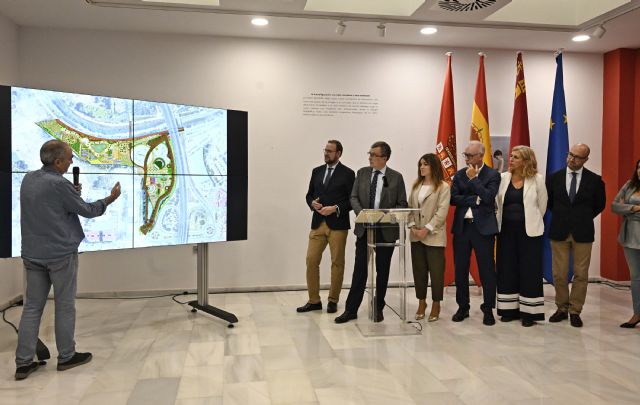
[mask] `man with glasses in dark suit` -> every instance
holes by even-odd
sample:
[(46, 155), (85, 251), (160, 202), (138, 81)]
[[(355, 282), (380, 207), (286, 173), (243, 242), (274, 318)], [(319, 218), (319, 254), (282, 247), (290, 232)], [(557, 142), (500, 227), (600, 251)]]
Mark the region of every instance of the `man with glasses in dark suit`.
[(496, 280), (494, 255), (495, 235), (499, 232), (495, 212), (495, 200), (501, 180), (500, 174), (483, 163), (483, 157), (485, 153), (484, 145), (478, 141), (470, 141), (463, 154), (467, 166), (456, 173), (454, 177), (451, 192), (451, 205), (456, 207), (452, 226), (453, 240), (457, 311), (451, 319), (455, 322), (460, 322), (469, 316), (470, 305), (469, 290), (469, 269), (472, 249), (475, 253), (483, 292), (483, 303), (481, 307), (483, 314), (483, 324), (490, 326), (495, 324), (493, 313), (496, 297)]
[[(358, 170), (351, 194), (351, 205), (356, 215), (364, 209), (381, 209), (408, 208), (405, 186), (402, 175), (386, 165), (391, 155), (391, 147), (385, 142), (375, 142), (368, 153), (369, 159), (369, 165)], [(363, 224), (357, 223), (354, 231), (357, 237), (354, 267), (351, 286), (343, 314), (334, 319), (336, 323), (344, 323), (357, 318), (357, 312), (363, 298), (368, 276), (367, 232)], [(376, 265), (376, 313), (375, 322), (384, 321), (383, 312), (392, 256), (394, 250), (394, 246), (377, 246), (375, 255)], [(399, 237), (399, 230), (397, 226), (380, 228), (376, 233), (376, 243), (394, 243)]]
[[(567, 167), (558, 171), (547, 178), (548, 208), (552, 213), (549, 233), (552, 255), (552, 268), (556, 298), (557, 311), (549, 318), (549, 322), (556, 323), (570, 318), (570, 324), (575, 327), (582, 327), (583, 323), (580, 316), (586, 297), (592, 246), (594, 239), (594, 218), (602, 212), (606, 205), (605, 186), (600, 176), (586, 169), (584, 165), (589, 159), (590, 149), (585, 143), (572, 146), (567, 156)], [(569, 292), (568, 284), (569, 260), (571, 254), (573, 258), (573, 268), (574, 272), (571, 291)]]
[(329, 140), (323, 150), (325, 164), (313, 169), (306, 198), (307, 205), (313, 212), (306, 259), (306, 275), (309, 298), (306, 304), (297, 308), (297, 312), (306, 312), (323, 309), (319, 293), (320, 285), (319, 268), (324, 250), (329, 245), (331, 256), (331, 281), (327, 307), (327, 313), (336, 313), (343, 280), (345, 261), (345, 248), (348, 232), (350, 228), (349, 213), (351, 209), (350, 200), (350, 194), (355, 178), (355, 172), (339, 161), (342, 155), (343, 147), (339, 140)]

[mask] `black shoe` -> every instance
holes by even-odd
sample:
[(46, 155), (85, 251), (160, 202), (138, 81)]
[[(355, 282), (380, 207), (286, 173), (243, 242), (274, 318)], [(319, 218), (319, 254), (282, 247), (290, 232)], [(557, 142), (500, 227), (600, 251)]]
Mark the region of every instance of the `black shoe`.
[(583, 325), (583, 323), (581, 319), (579, 314), (570, 314), (569, 317), (571, 326), (576, 327), (582, 327)]
[(322, 310), (322, 303), (316, 303), (314, 304), (310, 303), (306, 303), (306, 304), (302, 306), (297, 308), (296, 311), (299, 313), (307, 312), (315, 310)]
[(332, 302), (328, 302), (327, 307), (327, 313), (336, 313), (337, 311), (337, 303)]
[(626, 322), (620, 325), (621, 328), (635, 328), (635, 327), (639, 322), (640, 324), (640, 320), (635, 322), (634, 323)]
[(553, 323), (557, 323), (562, 321), (568, 319), (568, 315), (567, 313), (560, 310), (558, 310), (549, 318), (549, 322)]
[(58, 362), (57, 369), (58, 371), (62, 371), (70, 369), (90, 362), (92, 358), (92, 354), (88, 352), (82, 353), (76, 352), (71, 359), (67, 361), (62, 363)]
[(512, 322), (512, 321), (520, 319), (520, 316), (518, 315), (514, 315), (516, 316), (501, 316), (500, 319), (501, 322)]
[(523, 327), (530, 327), (535, 325), (536, 323), (534, 320), (525, 318), (524, 320), (523, 318), (521, 322)]
[(493, 313), (492, 309), (488, 308), (490, 309), (483, 309), (484, 316), (483, 317), (483, 324), (487, 326), (491, 326), (495, 325), (496, 322)]
[(374, 322), (379, 323), (377, 322), (381, 322), (385, 319), (384, 318), (382, 310), (378, 310), (375, 315)]
[(464, 319), (469, 317), (469, 310), (467, 309), (458, 309), (456, 313), (452, 316), (452, 321), (455, 322), (462, 322)]
[(335, 318), (334, 322), (340, 324), (348, 322), (348, 321), (357, 319), (357, 313), (352, 313), (346, 310), (341, 314), (341, 315)]
[(16, 369), (15, 376), (15, 380), (23, 380), (25, 379), (40, 366), (38, 362), (32, 362), (32, 363), (26, 366), (17, 367)]

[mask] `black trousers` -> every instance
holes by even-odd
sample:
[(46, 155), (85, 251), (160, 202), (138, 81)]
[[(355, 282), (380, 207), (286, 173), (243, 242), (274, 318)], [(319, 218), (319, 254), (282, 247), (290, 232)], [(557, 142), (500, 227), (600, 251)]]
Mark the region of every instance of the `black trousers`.
[(483, 235), (479, 232), (475, 223), (471, 222), (465, 221), (462, 234), (454, 235), (453, 242), (456, 291), (456, 301), (460, 309), (470, 309), (469, 288), (469, 271), (472, 248), (475, 254), (483, 290), (483, 300), (482, 309), (490, 309), (495, 307), (496, 295), (496, 278), (494, 256), (495, 235)]
[(497, 260), (496, 264), (497, 276), (497, 312), (499, 316), (516, 317), (520, 316), (522, 319), (545, 320), (544, 307), (542, 257), (543, 243), (542, 236), (536, 237), (527, 236), (524, 221), (504, 221), (497, 242)]
[[(356, 241), (356, 246), (354, 267), (351, 285), (345, 306), (346, 310), (352, 313), (357, 313), (359, 307), (362, 301), (364, 294), (368, 277), (367, 237), (366, 232), (362, 237), (358, 237)], [(394, 251), (394, 247), (376, 247), (375, 251), (376, 269), (376, 304), (378, 310), (382, 310), (385, 305), (384, 299), (386, 294), (388, 283), (390, 266), (392, 257)], [(385, 242), (381, 237), (380, 232), (376, 232), (376, 242)]]

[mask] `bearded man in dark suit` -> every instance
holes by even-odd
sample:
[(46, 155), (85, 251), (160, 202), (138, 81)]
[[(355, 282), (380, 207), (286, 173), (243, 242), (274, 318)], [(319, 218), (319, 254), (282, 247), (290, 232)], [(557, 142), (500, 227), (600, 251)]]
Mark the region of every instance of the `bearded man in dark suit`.
[(339, 140), (329, 140), (323, 150), (325, 163), (313, 169), (306, 198), (307, 205), (313, 212), (306, 259), (306, 275), (309, 299), (305, 305), (297, 308), (297, 312), (306, 312), (323, 309), (319, 293), (320, 285), (319, 267), (325, 247), (329, 245), (331, 256), (331, 282), (327, 306), (327, 313), (337, 313), (337, 305), (343, 281), (345, 262), (345, 248), (348, 232), (350, 228), (349, 213), (351, 209), (350, 196), (355, 177), (355, 172), (339, 161), (343, 152), (343, 146)]
[[(590, 148), (585, 144), (575, 144), (567, 155), (567, 167), (558, 171), (547, 178), (548, 208), (551, 212), (551, 220), (549, 234), (551, 240), (552, 268), (556, 298), (557, 311), (549, 318), (549, 322), (555, 323), (570, 318), (570, 324), (575, 327), (582, 327), (583, 323), (580, 316), (586, 296), (592, 245), (594, 241), (594, 219), (602, 212), (606, 205), (605, 185), (600, 176), (586, 169), (583, 165), (589, 160)], [(570, 293), (568, 287), (569, 255), (573, 256), (574, 274)]]

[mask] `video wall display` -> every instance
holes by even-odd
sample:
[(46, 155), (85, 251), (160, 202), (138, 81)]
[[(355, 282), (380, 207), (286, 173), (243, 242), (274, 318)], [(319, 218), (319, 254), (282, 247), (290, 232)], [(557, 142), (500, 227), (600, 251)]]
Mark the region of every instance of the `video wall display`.
[[(247, 112), (230, 110), (15, 87), (0, 86), (0, 191), (0, 225), (3, 231), (0, 240), (0, 257), (20, 256), (20, 186), (25, 173), (42, 168), (38, 151), (44, 142), (55, 139), (68, 143), (73, 152), (73, 166), (79, 166), (83, 198), (88, 202), (106, 197), (115, 183), (121, 182), (122, 195), (103, 216), (91, 219), (80, 217), (86, 237), (79, 247), (80, 251), (91, 251), (224, 241), (246, 239), (247, 175)], [(64, 176), (72, 180), (71, 170)]]

